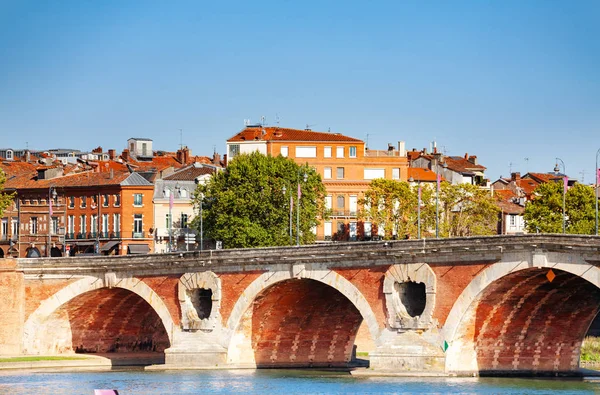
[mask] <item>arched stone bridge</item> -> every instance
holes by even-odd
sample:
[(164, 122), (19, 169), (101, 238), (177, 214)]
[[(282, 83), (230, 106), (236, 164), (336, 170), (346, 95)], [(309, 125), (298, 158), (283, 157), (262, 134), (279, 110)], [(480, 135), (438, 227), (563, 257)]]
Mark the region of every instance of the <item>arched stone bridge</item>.
[(137, 256), (62, 258), (1, 260), (0, 267), (0, 354), (60, 354), (78, 352), (164, 352), (166, 367), (208, 367), (212, 366), (283, 367), (345, 366), (354, 363), (354, 346), (369, 352), (371, 369), (383, 371), (415, 370), (464, 374), (542, 374), (575, 373), (579, 368), (580, 344), (600, 309), (600, 238), (589, 236), (547, 235), (527, 235), (385, 242), (346, 243), (295, 247), (213, 251)]

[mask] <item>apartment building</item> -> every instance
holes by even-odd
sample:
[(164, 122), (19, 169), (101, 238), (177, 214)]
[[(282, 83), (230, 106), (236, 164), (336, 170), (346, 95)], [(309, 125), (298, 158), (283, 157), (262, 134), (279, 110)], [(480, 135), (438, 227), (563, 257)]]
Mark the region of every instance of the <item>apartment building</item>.
[(325, 204), (331, 213), (330, 219), (321, 223), (315, 231), (318, 241), (341, 240), (367, 240), (376, 235), (376, 231), (371, 228), (371, 223), (362, 223), (357, 217), (359, 207), (358, 202), (369, 186), (371, 180), (377, 178), (400, 180), (407, 180), (408, 162), (403, 142), (399, 142), (397, 147), (389, 145), (387, 150), (371, 150), (367, 148), (364, 141), (337, 133), (323, 132), (257, 125), (249, 125), (227, 141), (227, 152), (229, 161), (238, 154), (256, 151), (274, 156), (281, 155), (294, 160), (299, 164), (307, 164), (315, 169), (321, 176), (327, 191)]

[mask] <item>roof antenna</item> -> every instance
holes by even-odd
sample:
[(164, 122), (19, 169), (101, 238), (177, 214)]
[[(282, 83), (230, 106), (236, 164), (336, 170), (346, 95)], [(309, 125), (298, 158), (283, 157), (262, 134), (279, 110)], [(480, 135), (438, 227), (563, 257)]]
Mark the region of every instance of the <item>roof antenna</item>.
[(582, 172), (578, 172), (580, 173), (582, 177), (581, 178), (581, 183), (584, 184), (585, 170), (580, 171)]
[(266, 118), (265, 116), (261, 116), (261, 124), (263, 127), (266, 123), (264, 122), (266, 122)]
[(280, 122), (278, 114), (276, 112), (276, 123), (278, 127)]
[(178, 129), (180, 132), (180, 149), (183, 149), (182, 138), (182, 129)]
[(512, 168), (513, 164), (511, 161), (509, 164), (509, 172), (512, 176)]
[(526, 166), (525, 171), (527, 172), (529, 168), (528, 167), (529, 158), (527, 157), (525, 158), (524, 159), (526, 163)]

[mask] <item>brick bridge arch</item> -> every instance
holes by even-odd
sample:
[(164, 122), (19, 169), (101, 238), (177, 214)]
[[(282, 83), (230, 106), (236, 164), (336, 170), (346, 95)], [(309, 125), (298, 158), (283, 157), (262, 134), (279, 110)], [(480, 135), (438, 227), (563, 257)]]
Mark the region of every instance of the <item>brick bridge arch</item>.
[(533, 252), (529, 260), (508, 256), (486, 268), (470, 282), (453, 305), (442, 331), (442, 342), (447, 341), (446, 371), (462, 373), (484, 373), (556, 374), (562, 372), (572, 372), (578, 370), (581, 342), (600, 308), (600, 269), (588, 263), (581, 257), (574, 262), (572, 258), (556, 253), (537, 254)]
[(33, 353), (38, 353), (38, 343), (39, 329), (44, 327), (43, 323), (63, 306), (87, 293), (102, 290), (125, 290), (136, 295), (148, 304), (153, 311), (157, 315), (165, 330), (170, 345), (173, 344), (174, 332), (177, 328), (166, 305), (156, 292), (141, 280), (135, 277), (121, 278), (116, 282), (116, 278), (103, 278), (92, 276), (87, 276), (70, 284), (42, 302), (36, 310), (28, 317), (23, 329), (23, 350), (24, 354)]
[[(253, 349), (250, 337), (252, 307), (257, 298), (268, 297), (269, 293), (284, 292), (288, 285), (295, 286), (293, 294), (303, 294), (300, 283), (305, 282), (304, 292), (309, 289), (322, 295), (323, 291), (330, 297), (337, 298), (335, 303), (340, 303), (340, 309), (347, 309), (348, 320), (358, 320), (354, 333), (355, 336), (361, 321), (365, 321), (372, 339), (376, 342), (381, 332), (377, 319), (365, 297), (353, 284), (333, 270), (317, 265), (297, 265), (292, 268), (287, 267), (279, 270), (264, 273), (251, 283), (237, 300), (227, 321), (226, 327), (229, 334), (228, 347), (228, 362), (233, 364), (246, 365), (260, 365), (253, 355), (258, 351)], [(291, 355), (291, 360), (279, 364), (274, 362), (273, 366), (289, 366), (320, 365), (317, 361), (309, 363)], [(296, 335), (296, 344), (287, 345), (292, 349), (302, 348), (299, 344), (302, 340)], [(339, 355), (332, 357), (333, 351), (329, 355), (329, 359), (338, 358), (333, 364), (342, 365), (346, 362), (339, 360)], [(344, 352), (348, 358), (352, 350), (354, 336), (351, 345)], [(327, 301), (318, 301), (312, 308), (319, 308)], [(303, 326), (297, 322), (293, 322), (294, 327), (299, 329)], [(288, 317), (288, 321), (298, 321), (299, 317)], [(327, 327), (333, 332), (335, 324)], [(316, 343), (317, 334), (313, 334)], [(321, 365), (330, 365), (321, 361)], [(332, 316), (332, 322), (336, 319)]]

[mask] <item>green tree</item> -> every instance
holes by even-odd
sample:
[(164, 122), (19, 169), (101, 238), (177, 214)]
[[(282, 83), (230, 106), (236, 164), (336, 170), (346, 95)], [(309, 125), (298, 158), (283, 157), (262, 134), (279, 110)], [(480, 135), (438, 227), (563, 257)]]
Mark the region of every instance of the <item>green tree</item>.
[(6, 177), (4, 172), (0, 169), (0, 217), (3, 213), (5, 209), (9, 207), (10, 204), (12, 204), (15, 194), (15, 193), (10, 194), (2, 192), (4, 189), (4, 185), (6, 181)]
[(442, 182), (440, 190), (440, 235), (443, 237), (460, 237), (478, 235), (489, 235), (497, 233), (498, 214), (499, 210), (490, 192), (475, 185), (463, 183), (454, 185), (446, 182)]
[[(307, 165), (301, 166), (283, 156), (273, 157), (254, 152), (250, 154), (242, 154), (235, 157), (224, 171), (218, 172), (204, 185), (198, 185), (194, 195), (194, 204), (197, 208), (202, 203), (203, 227), (206, 237), (222, 241), (224, 248), (243, 248), (288, 245), (296, 243), (296, 231), (298, 192), (298, 182), (301, 186), (300, 211), (300, 239), (302, 244), (312, 243), (316, 239), (312, 229), (318, 225), (318, 218), (324, 214), (324, 204), (325, 190), (319, 174)], [(290, 211), (292, 211), (292, 241), (289, 234), (290, 223)], [(191, 225), (199, 229), (199, 220), (197, 217)], [(290, 208), (290, 195), (294, 205)], [(304, 173), (307, 177), (304, 182)]]
[[(563, 182), (551, 182), (539, 185), (534, 191), (532, 200), (526, 205), (524, 215), (527, 231), (531, 233), (539, 232), (544, 233), (562, 233), (563, 187)], [(574, 234), (593, 234), (595, 230), (595, 213), (594, 190), (591, 186), (576, 184), (566, 192), (565, 201), (566, 233)]]
[(380, 232), (383, 227), (383, 234), (379, 234), (385, 239), (392, 239), (394, 234), (403, 236), (412, 233), (414, 217), (413, 211), (417, 208), (417, 197), (407, 182), (403, 182), (379, 178), (371, 181), (368, 190), (364, 192), (364, 197), (358, 201), (362, 208), (357, 216), (362, 220), (367, 220), (379, 226)]

